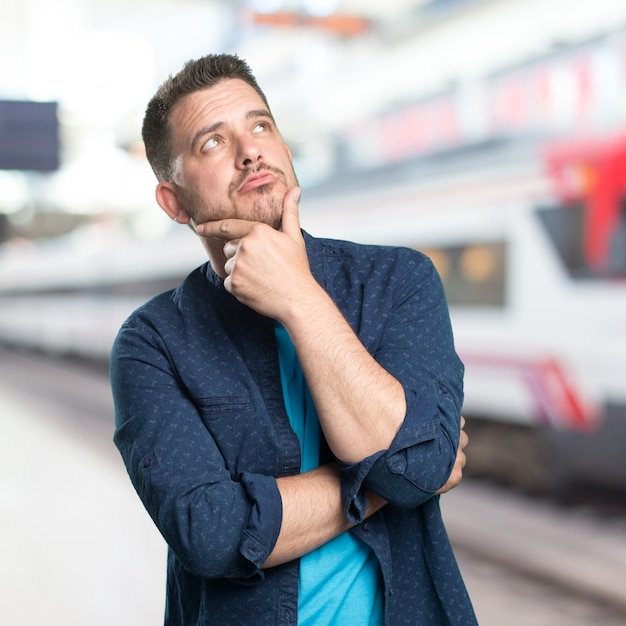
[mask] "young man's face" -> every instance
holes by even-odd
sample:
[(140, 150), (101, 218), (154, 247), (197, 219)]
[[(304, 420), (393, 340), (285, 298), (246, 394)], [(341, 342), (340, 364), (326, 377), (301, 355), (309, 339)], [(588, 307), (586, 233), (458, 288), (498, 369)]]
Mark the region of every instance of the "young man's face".
[(188, 95), (175, 106), (170, 115), (170, 125), (172, 136), (173, 182), (160, 183), (157, 189), (157, 199), (168, 215), (180, 222), (192, 221), (196, 224), (228, 218), (234, 218), (265, 222), (275, 228), (280, 228), (283, 200), (287, 191), (298, 184), (293, 168), (290, 150), (284, 142), (271, 115), (259, 94), (243, 80), (227, 79), (212, 87)]

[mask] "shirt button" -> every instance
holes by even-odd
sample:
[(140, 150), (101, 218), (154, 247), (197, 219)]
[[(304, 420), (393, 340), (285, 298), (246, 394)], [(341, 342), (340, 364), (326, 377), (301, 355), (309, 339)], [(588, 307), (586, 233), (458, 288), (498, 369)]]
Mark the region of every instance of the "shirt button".
[(406, 460), (402, 452), (392, 454), (387, 460), (388, 467), (392, 473), (399, 474), (403, 473), (406, 469)]
[(364, 522), (362, 525), (362, 529), (365, 531), (370, 531), (371, 529), (371, 527), (369, 523), (368, 522)]

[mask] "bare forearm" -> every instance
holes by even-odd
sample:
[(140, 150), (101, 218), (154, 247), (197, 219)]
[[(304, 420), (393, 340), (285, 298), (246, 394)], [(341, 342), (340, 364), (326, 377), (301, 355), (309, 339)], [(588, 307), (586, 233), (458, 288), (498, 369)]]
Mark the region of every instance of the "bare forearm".
[(386, 372), (365, 349), (332, 300), (311, 274), (305, 243), (300, 228), (297, 205), (298, 189), (294, 188), (285, 197), (280, 232), (264, 224), (244, 220), (232, 219), (198, 225), (197, 232), (212, 242), (214, 237), (225, 242), (222, 249), (213, 254), (212, 263), (217, 266), (216, 272), (224, 278), (224, 287), (243, 303), (266, 316), (280, 321), (287, 329), (293, 342), (316, 407), (322, 429), (335, 456), (343, 461), (356, 462), (380, 450), (387, 449), (402, 423), (406, 410), (404, 392), (400, 383)]
[[(328, 464), (302, 474), (276, 479), (281, 494), (283, 509), (283, 518), (280, 533), (274, 548), (264, 565), (265, 568), (273, 567), (300, 557), (322, 545), (353, 526), (345, 517), (341, 498), (340, 473), (337, 464)], [(369, 494), (366, 518), (380, 509), (386, 502), (376, 494)]]
[(309, 291), (309, 296), (290, 309), (283, 322), (289, 331), (314, 401), (325, 436), (335, 455), (343, 461), (356, 462), (375, 452), (388, 448), (401, 425), (406, 411), (404, 391), (400, 383), (379, 365), (367, 351), (328, 295), (319, 287)]

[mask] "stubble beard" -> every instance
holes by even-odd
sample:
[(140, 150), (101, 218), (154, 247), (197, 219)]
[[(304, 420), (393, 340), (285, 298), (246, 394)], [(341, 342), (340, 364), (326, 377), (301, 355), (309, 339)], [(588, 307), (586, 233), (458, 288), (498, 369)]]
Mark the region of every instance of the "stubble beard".
[(205, 205), (199, 197), (194, 197), (193, 194), (185, 193), (183, 197), (183, 201), (187, 211), (192, 219), (192, 223), (196, 225), (207, 222), (213, 222), (232, 218), (266, 223), (276, 230), (280, 230), (284, 198), (287, 188), (282, 191), (283, 187), (278, 180), (274, 185), (259, 188), (251, 191), (239, 198), (235, 195), (231, 195), (231, 208), (227, 210), (218, 207)]
[(247, 217), (242, 215), (242, 219), (248, 219), (265, 223), (269, 225), (276, 230), (280, 230), (281, 224), (285, 193), (281, 193), (273, 188), (283, 186), (276, 183), (271, 188), (263, 187), (250, 192), (252, 196), (252, 206), (245, 211), (243, 211), (249, 213)]
[(246, 172), (241, 178), (230, 186), (228, 193), (231, 203), (232, 209), (227, 212), (217, 210), (204, 205), (199, 197), (193, 197), (193, 194), (186, 193), (184, 199), (186, 205), (194, 223), (197, 224), (231, 218), (260, 222), (267, 224), (276, 230), (280, 230), (285, 196), (291, 187), (299, 184), (295, 172), (292, 172), (294, 182), (290, 185), (288, 178), (283, 171), (266, 165), (263, 165), (255, 170), (264, 169), (271, 171), (276, 175), (277, 179), (273, 184), (260, 187), (248, 192), (242, 196), (238, 196), (237, 192), (251, 171)]

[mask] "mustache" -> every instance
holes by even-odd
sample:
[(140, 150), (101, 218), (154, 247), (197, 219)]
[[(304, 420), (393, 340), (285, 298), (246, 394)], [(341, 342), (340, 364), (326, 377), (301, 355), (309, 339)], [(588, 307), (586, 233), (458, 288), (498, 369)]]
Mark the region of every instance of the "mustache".
[(249, 176), (263, 170), (268, 171), (276, 175), (279, 179), (284, 181), (285, 177), (284, 172), (278, 168), (273, 167), (264, 163), (262, 163), (257, 166), (244, 170), (238, 178), (229, 187), (229, 192), (232, 193), (241, 187)]

